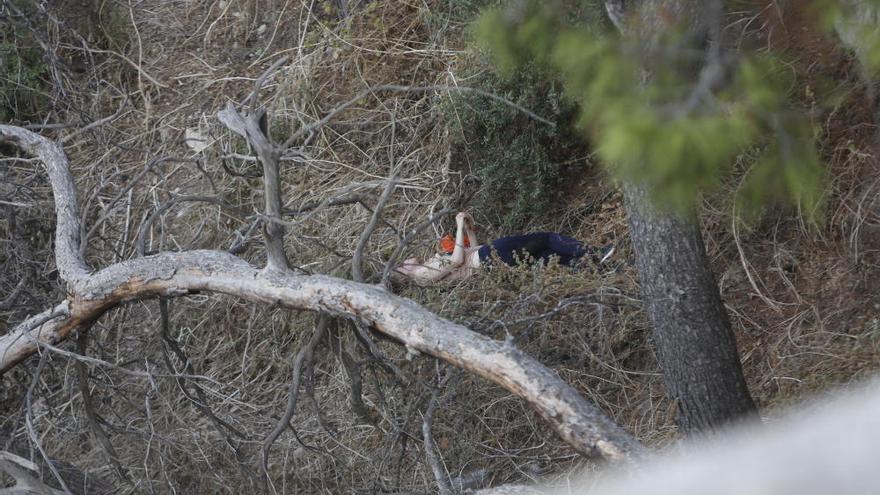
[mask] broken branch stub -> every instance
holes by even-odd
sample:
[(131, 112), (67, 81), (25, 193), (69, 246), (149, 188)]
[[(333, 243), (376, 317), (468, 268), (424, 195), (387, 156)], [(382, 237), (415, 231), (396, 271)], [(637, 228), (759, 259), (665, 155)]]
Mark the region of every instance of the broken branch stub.
[[(245, 117), (238, 113), (230, 101), (224, 110), (218, 112), (218, 119), (232, 131), (242, 136), (257, 154), (262, 165), (264, 182), (265, 214), (271, 219), (280, 220), (282, 207), (279, 166), (280, 156), (279, 148), (274, 145), (266, 132), (265, 120), (266, 116), (265, 110), (261, 110), (252, 115)], [(284, 229), (283, 224), (276, 222), (264, 222), (263, 228), (266, 240), (267, 260), (268, 269), (279, 270), (285, 270), (289, 268), (287, 257), (284, 248)]]

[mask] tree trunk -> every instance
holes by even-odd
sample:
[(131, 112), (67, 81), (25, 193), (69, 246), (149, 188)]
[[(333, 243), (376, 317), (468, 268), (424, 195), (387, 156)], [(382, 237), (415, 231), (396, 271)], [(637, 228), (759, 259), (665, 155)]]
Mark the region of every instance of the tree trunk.
[[(735, 419), (755, 413), (756, 409), (744, 379), (733, 333), (709, 264), (696, 215), (679, 216), (673, 213), (663, 213), (653, 207), (645, 185), (628, 183), (623, 189), (641, 288), (652, 327), (655, 354), (663, 371), (669, 395), (679, 407), (677, 420), (680, 430), (686, 434), (713, 430)], [(720, 0), (645, 0), (634, 6), (629, 2), (608, 0), (606, 8), (615, 25), (627, 36), (644, 43), (661, 43), (663, 31), (686, 25), (694, 46), (704, 46), (706, 41), (717, 42), (723, 10)]]
[(669, 395), (678, 405), (678, 426), (685, 433), (712, 430), (732, 420), (755, 413), (755, 407), (744, 379), (733, 333), (710, 266), (696, 217), (682, 218), (670, 213), (661, 213), (653, 208), (644, 188), (629, 184), (625, 189), (625, 199), (641, 288), (652, 327), (655, 354), (663, 371)]

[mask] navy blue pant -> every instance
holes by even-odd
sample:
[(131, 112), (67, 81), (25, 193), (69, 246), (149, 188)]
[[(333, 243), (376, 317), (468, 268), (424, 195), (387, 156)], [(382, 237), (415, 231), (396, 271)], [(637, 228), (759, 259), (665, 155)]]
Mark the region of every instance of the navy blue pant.
[(481, 262), (491, 261), (494, 252), (500, 260), (509, 265), (513, 266), (517, 264), (516, 256), (523, 262), (527, 252), (533, 260), (545, 263), (553, 256), (558, 256), (560, 264), (572, 265), (585, 255), (590, 254), (590, 250), (581, 242), (573, 238), (550, 232), (539, 232), (529, 234), (499, 238), (481, 247), (479, 251), (479, 257)]

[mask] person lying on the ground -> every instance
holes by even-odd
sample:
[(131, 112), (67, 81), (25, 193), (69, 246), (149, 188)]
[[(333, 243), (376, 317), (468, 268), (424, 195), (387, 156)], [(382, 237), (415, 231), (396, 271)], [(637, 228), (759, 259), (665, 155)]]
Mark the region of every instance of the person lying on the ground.
[[(411, 280), (420, 285), (428, 285), (438, 281), (463, 279), (475, 274), (478, 269), (495, 259), (508, 265), (514, 266), (519, 262), (529, 261), (539, 263), (547, 263), (553, 257), (558, 258), (560, 264), (573, 266), (583, 257), (589, 255), (595, 257), (600, 254), (600, 250), (588, 247), (576, 239), (553, 232), (540, 232), (499, 238), (484, 245), (480, 244), (474, 231), (474, 222), (470, 214), (460, 211), (456, 216), (457, 229), (454, 240), (447, 236), (440, 240), (444, 254), (438, 254), (422, 263), (417, 258), (410, 258), (392, 272), (396, 281)], [(611, 255), (610, 251), (602, 254), (602, 261)]]

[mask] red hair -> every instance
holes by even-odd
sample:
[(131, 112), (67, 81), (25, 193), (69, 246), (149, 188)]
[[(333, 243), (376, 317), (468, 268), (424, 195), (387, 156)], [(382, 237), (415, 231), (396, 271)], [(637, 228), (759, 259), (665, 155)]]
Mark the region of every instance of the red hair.
[[(440, 248), (443, 253), (450, 254), (454, 251), (455, 245), (455, 239), (452, 235), (447, 233), (440, 239), (439, 244)], [(466, 236), (464, 239), (464, 247), (470, 247), (469, 239)]]

